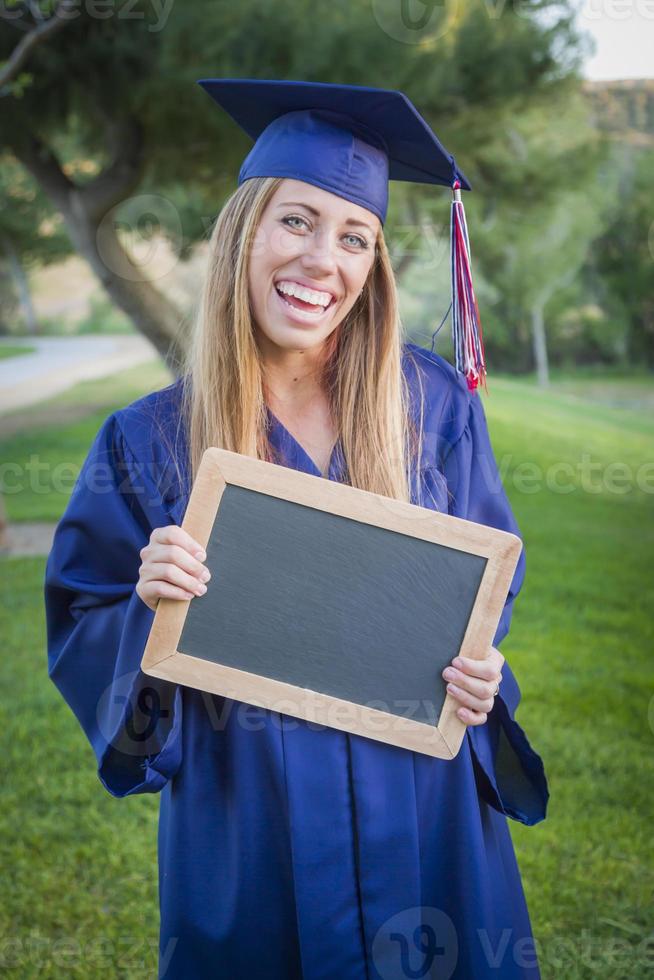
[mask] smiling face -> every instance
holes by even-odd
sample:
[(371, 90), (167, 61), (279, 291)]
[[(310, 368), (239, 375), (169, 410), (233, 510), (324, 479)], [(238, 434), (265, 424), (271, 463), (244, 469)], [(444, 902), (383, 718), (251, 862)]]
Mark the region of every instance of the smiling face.
[(264, 209), (253, 246), (249, 266), (249, 294), (256, 329), (264, 347), (271, 344), (284, 350), (304, 350), (318, 348), (349, 313), (362, 290), (375, 260), (375, 245), (380, 228), (379, 219), (368, 210), (315, 186), (299, 180), (284, 179)]

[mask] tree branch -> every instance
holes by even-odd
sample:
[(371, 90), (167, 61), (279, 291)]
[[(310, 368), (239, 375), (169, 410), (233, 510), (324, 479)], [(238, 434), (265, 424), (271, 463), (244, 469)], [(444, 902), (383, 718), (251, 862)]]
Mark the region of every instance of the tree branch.
[(76, 189), (75, 185), (66, 175), (63, 171), (59, 161), (48, 145), (33, 133), (28, 133), (26, 139), (11, 146), (15, 155), (43, 188), (60, 210), (65, 211), (68, 206), (69, 197)]
[[(51, 17), (29, 30), (14, 49), (4, 66), (0, 71), (0, 96), (6, 96), (10, 94), (9, 83), (16, 77), (35, 47), (51, 37), (71, 20), (65, 15), (74, 9), (75, 0), (61, 0)], [(33, 7), (30, 3), (31, 14), (35, 16)]]
[(143, 153), (144, 142), (142, 124), (134, 117), (128, 117), (117, 120), (105, 117), (106, 124), (105, 139), (112, 162), (96, 177), (78, 189), (81, 202), (87, 214), (92, 218), (99, 219), (112, 207), (127, 197), (140, 181), (144, 164)]
[(109, 209), (125, 199), (140, 181), (143, 164), (143, 134), (141, 124), (134, 118), (118, 120), (107, 120), (106, 142), (114, 159), (97, 177), (85, 184), (80, 185), (69, 179), (63, 170), (60, 162), (47, 144), (33, 133), (28, 133), (27, 138), (9, 145), (17, 158), (40, 184), (57, 207), (64, 212), (68, 209), (73, 195), (76, 199), (76, 206), (84, 212), (88, 220), (97, 223)]

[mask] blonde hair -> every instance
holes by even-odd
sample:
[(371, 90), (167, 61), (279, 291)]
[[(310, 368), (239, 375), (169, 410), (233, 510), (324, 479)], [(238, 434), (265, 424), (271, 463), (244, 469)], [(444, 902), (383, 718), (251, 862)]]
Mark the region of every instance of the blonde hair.
[[(204, 450), (212, 445), (269, 461), (277, 461), (268, 434), (262, 365), (249, 301), (248, 274), (249, 257), (261, 217), (282, 178), (249, 178), (231, 195), (217, 217), (210, 237), (208, 267), (183, 375), (182, 419), (187, 427), (189, 475), (194, 478)], [(422, 396), (418, 432), (410, 419), (408, 386), (402, 370), (402, 334), (395, 277), (381, 229), (370, 274), (352, 310), (327, 339), (322, 379), (340, 439), (346, 465), (344, 479), (350, 485), (402, 500), (410, 500), (410, 469), (422, 436)]]

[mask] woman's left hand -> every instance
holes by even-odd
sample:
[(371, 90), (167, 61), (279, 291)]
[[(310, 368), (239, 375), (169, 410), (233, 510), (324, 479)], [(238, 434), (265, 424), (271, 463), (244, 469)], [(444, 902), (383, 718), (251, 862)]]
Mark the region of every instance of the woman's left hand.
[(485, 723), (494, 703), (494, 697), (501, 681), (501, 672), (505, 659), (499, 650), (493, 647), (489, 655), (485, 659), (479, 660), (458, 656), (452, 660), (452, 665), (444, 669), (442, 675), (447, 682), (447, 692), (462, 703), (457, 710), (457, 716), (468, 725), (481, 725)]

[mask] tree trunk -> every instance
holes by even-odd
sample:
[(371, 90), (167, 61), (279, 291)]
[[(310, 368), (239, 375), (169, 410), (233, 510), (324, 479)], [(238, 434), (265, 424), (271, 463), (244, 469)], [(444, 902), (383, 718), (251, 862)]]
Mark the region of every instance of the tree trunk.
[(534, 303), (531, 310), (532, 334), (533, 352), (537, 375), (537, 379), (539, 386), (547, 387), (549, 384), (549, 372), (547, 346), (544, 318), (544, 308), (542, 304)]
[(2, 234), (2, 243), (10, 271), (18, 292), (19, 301), (26, 325), (28, 334), (35, 336), (38, 332), (38, 322), (32, 300), (29, 282), (14, 246), (9, 235)]
[(93, 180), (83, 185), (77, 185), (68, 178), (51, 149), (33, 134), (13, 148), (16, 156), (37, 181), (45, 193), (61, 213), (76, 251), (87, 261), (114, 304), (126, 313), (136, 327), (152, 344), (175, 376), (179, 373), (182, 364), (185, 345), (182, 332), (183, 316), (171, 301), (156, 288), (145, 272), (136, 265), (121, 244), (110, 216), (111, 209), (128, 197), (138, 185), (141, 176), (143, 135), (141, 125), (133, 119), (107, 120), (107, 140), (114, 161)]
[(7, 550), (8, 546), (7, 533), (8, 522), (7, 518), (6, 509), (2, 495), (0, 493), (0, 552)]
[(182, 363), (184, 346), (180, 331), (183, 321), (183, 316), (173, 303), (158, 290), (133, 261), (122, 245), (112, 224), (108, 221), (99, 226), (69, 213), (63, 212), (70, 236), (77, 251), (87, 261), (114, 304), (128, 316), (137, 328), (153, 345), (173, 373), (178, 374)]

